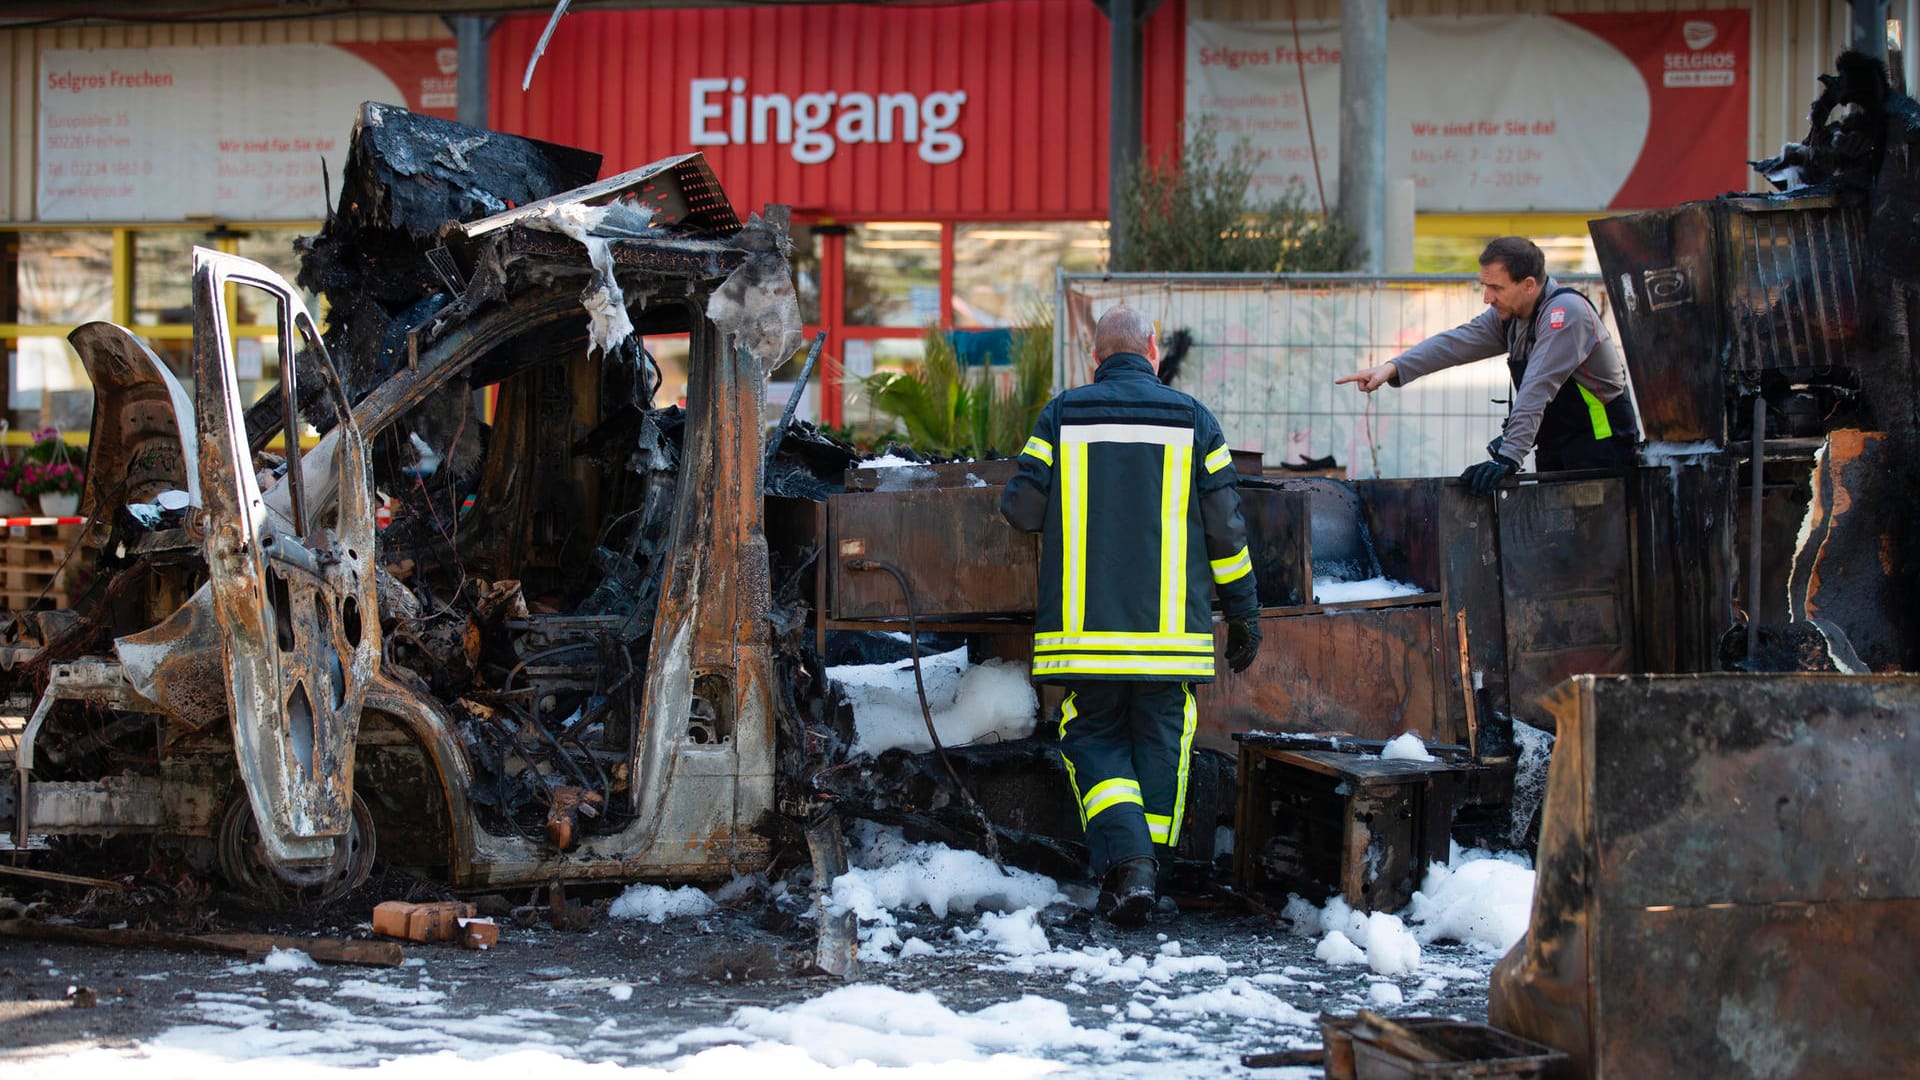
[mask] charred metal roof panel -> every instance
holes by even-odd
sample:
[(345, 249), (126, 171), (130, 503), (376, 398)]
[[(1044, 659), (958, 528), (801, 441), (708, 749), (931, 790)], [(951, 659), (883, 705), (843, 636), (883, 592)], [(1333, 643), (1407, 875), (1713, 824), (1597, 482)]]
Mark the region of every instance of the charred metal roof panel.
[(471, 221), (593, 182), (602, 164), (599, 153), (477, 128), (379, 103), (364, 103), (354, 129), (338, 213), (356, 226), (396, 229), (422, 239), (434, 236), (447, 221)]
[(542, 215), (556, 207), (574, 203), (592, 206), (618, 203), (645, 210), (653, 227), (679, 226), (729, 237), (742, 227), (718, 181), (700, 153), (691, 153), (665, 158), (596, 183), (570, 190), (478, 220), (449, 228), (470, 240)]
[(1810, 200), (1726, 200), (1725, 276), (1730, 323), (1727, 362), (1730, 372), (1753, 373), (1770, 370), (1825, 371), (1853, 365), (1850, 349), (1861, 325), (1860, 283), (1864, 277), (1862, 240), (1866, 231), (1865, 209), (1813, 204)]

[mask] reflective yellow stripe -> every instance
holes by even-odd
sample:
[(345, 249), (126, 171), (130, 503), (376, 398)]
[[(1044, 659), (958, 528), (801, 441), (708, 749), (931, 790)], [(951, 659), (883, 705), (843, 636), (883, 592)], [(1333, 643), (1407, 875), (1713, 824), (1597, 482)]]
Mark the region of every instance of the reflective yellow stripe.
[[(1070, 757), (1062, 750), (1060, 754), (1068, 776), (1070, 787), (1074, 793), (1076, 808), (1079, 813), (1084, 831), (1086, 823), (1084, 808), (1081, 801), (1082, 796), (1078, 786), (1076, 770)], [(1064, 741), (1069, 721), (1078, 715), (1074, 692), (1068, 692), (1062, 703), (1058, 730), (1060, 739)]]
[(1054, 461), (1052, 445), (1036, 436), (1029, 438), (1022, 452), (1027, 455), (1031, 455), (1051, 467)]
[(1161, 520), (1161, 591), (1160, 630), (1167, 635), (1184, 630), (1187, 589), (1186, 567), (1188, 538), (1187, 513), (1191, 463), (1191, 447), (1167, 446), (1163, 456), (1163, 502)]
[(1231, 453), (1227, 445), (1224, 444), (1207, 454), (1204, 460), (1204, 465), (1209, 474), (1219, 471), (1231, 465)]
[(1155, 843), (1170, 846), (1173, 842), (1172, 820), (1171, 816), (1148, 813), (1145, 816), (1151, 841)]
[(1183, 715), (1183, 728), (1178, 761), (1178, 778), (1167, 843), (1172, 844), (1177, 837), (1183, 817), (1188, 784), (1192, 744), (1197, 726), (1197, 706), (1190, 685), (1183, 685), (1184, 702)]
[(1062, 478), (1062, 626), (1067, 632), (1077, 632), (1084, 627), (1084, 576), (1088, 447), (1084, 442), (1064, 446), (1064, 466)]
[(1129, 647), (1160, 649), (1165, 648), (1195, 648), (1212, 650), (1214, 639), (1211, 633), (1137, 633), (1106, 631), (1084, 631), (1077, 633), (1047, 631), (1036, 633), (1034, 639), (1037, 648), (1050, 649), (1077, 647), (1092, 649), (1124, 648)]
[(1105, 442), (1127, 444), (1176, 445), (1191, 446), (1194, 433), (1191, 427), (1147, 424), (1112, 423), (1065, 423), (1059, 433), (1062, 444)]
[(1035, 657), (1055, 657), (1065, 655), (1112, 656), (1126, 654), (1156, 656), (1189, 655), (1212, 655), (1213, 646), (1206, 642), (1181, 641), (1176, 643), (1160, 642), (1149, 644), (1079, 644), (1035, 645)]
[(1235, 581), (1251, 572), (1250, 554), (1248, 548), (1243, 547), (1235, 554), (1223, 559), (1209, 560), (1213, 581), (1218, 584), (1225, 584)]
[(1116, 777), (1097, 784), (1087, 793), (1082, 802), (1084, 810), (1084, 820), (1089, 823), (1103, 811), (1113, 806), (1126, 804), (1145, 805), (1137, 781), (1123, 777)]
[(1613, 433), (1604, 403), (1600, 400), (1583, 385), (1576, 382), (1575, 385), (1588, 408), (1595, 439), (1609, 439)]
[(1036, 658), (1032, 666), (1034, 675), (1065, 674), (1134, 675), (1170, 678), (1209, 678), (1214, 674), (1212, 654), (1166, 657), (1114, 656), (1093, 656), (1069, 654)]

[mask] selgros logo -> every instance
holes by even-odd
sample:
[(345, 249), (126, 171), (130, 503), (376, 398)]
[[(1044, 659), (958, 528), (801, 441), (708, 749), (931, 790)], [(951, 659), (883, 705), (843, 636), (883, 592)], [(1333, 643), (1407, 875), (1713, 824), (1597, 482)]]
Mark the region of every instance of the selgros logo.
[(1732, 50), (1706, 51), (1718, 38), (1718, 28), (1713, 22), (1700, 19), (1690, 19), (1683, 22), (1680, 33), (1687, 51), (1667, 52), (1663, 58), (1663, 87), (1734, 87), (1738, 81), (1738, 58)]

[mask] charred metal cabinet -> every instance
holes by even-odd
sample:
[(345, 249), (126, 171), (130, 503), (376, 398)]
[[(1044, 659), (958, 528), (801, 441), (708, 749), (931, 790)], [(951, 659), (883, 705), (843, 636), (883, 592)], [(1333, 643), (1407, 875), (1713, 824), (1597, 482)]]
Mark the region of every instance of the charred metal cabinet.
[(1529, 713), (1539, 696), (1571, 675), (1628, 673), (1635, 670), (1632, 567), (1626, 484), (1618, 478), (1524, 484), (1500, 500), (1496, 511), (1505, 627), (1508, 693), (1513, 708)]
[(899, 569), (911, 589), (914, 617), (926, 621), (1005, 616), (1031, 617), (1037, 593), (1037, 538), (1014, 529), (998, 513), (999, 486), (849, 493), (830, 496), (827, 502), (826, 612), (832, 621), (877, 620), (904, 622), (908, 607), (899, 582), (884, 571), (854, 569), (861, 560), (877, 561)]

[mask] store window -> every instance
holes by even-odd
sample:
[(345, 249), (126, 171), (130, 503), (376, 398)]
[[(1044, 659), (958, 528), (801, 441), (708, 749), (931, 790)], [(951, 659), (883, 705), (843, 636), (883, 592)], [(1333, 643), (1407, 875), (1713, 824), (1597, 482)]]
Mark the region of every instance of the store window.
[(897, 419), (876, 408), (866, 390), (864, 378), (877, 373), (906, 371), (924, 361), (925, 345), (923, 338), (916, 336), (846, 341), (847, 370), (857, 377), (849, 381), (846, 394), (844, 424), (858, 431), (873, 433), (900, 428)]
[(821, 243), (814, 227), (805, 225), (794, 225), (791, 230), (792, 248), (790, 260), (802, 321), (805, 325), (818, 325), (821, 320)]
[(1586, 225), (1587, 215), (1546, 214), (1526, 215), (1425, 215), (1415, 221), (1414, 268), (1415, 273), (1478, 273), (1478, 257), (1489, 241), (1504, 235), (1521, 235), (1532, 239), (1541, 248), (1549, 274), (1598, 273), (1598, 262)]
[(75, 325), (113, 315), (113, 234), (96, 230), (47, 230), (15, 233), (7, 239), (15, 254), (8, 341), (8, 419), (12, 431), (24, 433), (49, 424), (66, 430), (85, 429), (90, 419), (91, 393), (86, 373), (63, 336)]
[[(8, 365), (7, 441), (18, 444), (30, 430), (51, 425), (83, 439), (91, 421), (92, 391), (83, 367), (64, 337), (76, 326), (92, 320), (112, 320), (132, 328), (190, 389), (192, 358), (192, 249), (197, 245), (240, 254), (266, 264), (292, 281), (298, 272), (293, 239), (316, 232), (319, 224), (262, 227), (186, 225), (109, 229), (25, 229), (0, 235), (7, 262), (0, 270), (0, 339), (5, 341)], [(238, 289), (228, 298), (244, 398), (251, 402), (278, 384), (277, 313), (257, 290)], [(316, 296), (305, 296), (310, 311), (321, 321), (325, 313)]]
[(848, 325), (908, 328), (920, 328), (940, 321), (941, 224), (925, 222), (873, 222), (850, 227), (846, 239), (845, 270), (845, 319)]
[(955, 226), (952, 317), (955, 327), (1005, 327), (1030, 323), (1037, 305), (1052, 306), (1056, 267), (1072, 272), (1094, 272), (1105, 266), (1108, 244), (1104, 222), (1053, 222), (1032, 224), (964, 224)]

